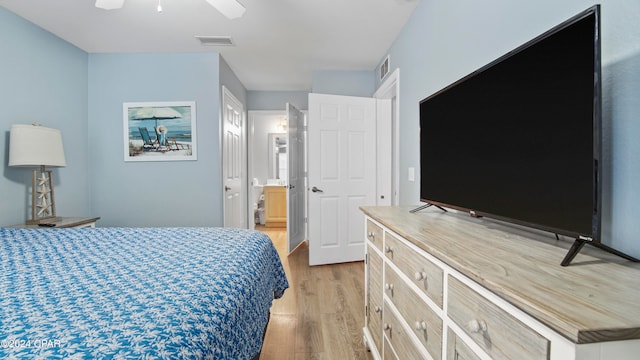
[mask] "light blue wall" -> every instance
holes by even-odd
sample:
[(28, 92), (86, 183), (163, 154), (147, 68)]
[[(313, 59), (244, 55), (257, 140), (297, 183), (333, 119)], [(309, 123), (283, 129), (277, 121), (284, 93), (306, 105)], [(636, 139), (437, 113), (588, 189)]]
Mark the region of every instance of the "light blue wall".
[[(370, 97), (375, 90), (375, 73), (371, 71), (331, 70), (319, 70), (313, 72), (312, 88), (311, 92), (337, 95), (356, 96)], [(309, 91), (248, 91), (247, 110), (265, 110), (284, 111), (286, 102), (288, 102), (300, 110), (308, 110), (308, 99)]]
[[(93, 213), (101, 217), (100, 226), (222, 226), (222, 196), (221, 185), (219, 145), (219, 101), (220, 97), (219, 58), (218, 53), (199, 53), (195, 54), (90, 54), (89, 59), (89, 140), (91, 197)], [(123, 162), (123, 102), (146, 102), (147, 101), (196, 101), (197, 149), (197, 161), (141, 162)]]
[(0, 118), (0, 151), (2, 162), (2, 176), (0, 180), (0, 226), (22, 223), (30, 216), (30, 194), (31, 168), (8, 168), (8, 151), (9, 131), (12, 124), (21, 123), (26, 124), (39, 123), (45, 126), (60, 129), (62, 133), (67, 167), (54, 169), (54, 179), (57, 214), (64, 216), (80, 216), (91, 215), (89, 194), (87, 142), (87, 54), (79, 49), (0, 7), (0, 107), (2, 111)]
[(354, 96), (368, 97), (372, 96), (375, 91), (375, 73), (373, 70), (369, 71), (333, 70), (317, 70), (313, 72), (312, 89), (312, 93), (317, 93), (337, 95)]
[(315, 70), (312, 76), (312, 91), (248, 91), (248, 110), (267, 110), (284, 111), (285, 103), (289, 102), (300, 110), (308, 110), (308, 96), (310, 92), (337, 95), (370, 97), (375, 91), (375, 74), (374, 70), (368, 71), (340, 70)]
[[(237, 77), (224, 58), (220, 57), (220, 70), (219, 68), (220, 85), (225, 87), (244, 105), (245, 113), (247, 109), (247, 90)], [(220, 98), (220, 102), (222, 102), (222, 98)]]
[(285, 111), (285, 104), (288, 102), (300, 110), (308, 110), (308, 96), (309, 92), (305, 91), (248, 91), (248, 99), (247, 106), (248, 110), (264, 110)]
[[(548, 0), (526, 1), (494, 0), (479, 2), (474, 0), (434, 1), (422, 0), (389, 51), (392, 69), (400, 67), (400, 203), (417, 205), (419, 197), (419, 179), (410, 183), (406, 176), (408, 167), (414, 167), (419, 175), (419, 125), (418, 103), (422, 99), (567, 19), (593, 5), (592, 0)], [(640, 196), (637, 191), (640, 179), (640, 76), (640, 2), (636, 0), (602, 0), (602, 27), (604, 157), (603, 185), (604, 189), (603, 240), (616, 248), (640, 258)]]

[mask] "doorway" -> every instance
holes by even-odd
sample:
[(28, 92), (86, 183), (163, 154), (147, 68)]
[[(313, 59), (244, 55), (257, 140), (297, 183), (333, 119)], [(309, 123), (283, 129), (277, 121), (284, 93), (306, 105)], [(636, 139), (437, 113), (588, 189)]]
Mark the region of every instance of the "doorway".
[(287, 232), (287, 246), (290, 252), (306, 238), (306, 185), (306, 170), (305, 114), (288, 103), (283, 111), (248, 111), (248, 174), (249, 182), (248, 207), (249, 229), (275, 228), (280, 227)]
[(275, 154), (276, 150), (281, 151), (276, 144), (282, 141), (278, 138), (286, 137), (286, 115), (285, 111), (253, 111), (248, 111), (248, 152), (249, 204), (248, 208), (249, 228), (255, 230), (256, 224), (264, 225), (265, 221), (260, 219), (261, 213), (257, 212), (263, 200), (263, 195), (264, 187), (268, 182), (277, 184), (278, 173), (281, 169), (276, 170), (276, 166), (280, 165), (275, 163), (281, 159)]
[[(399, 115), (399, 70), (395, 69), (380, 86), (373, 96), (376, 101), (375, 110), (377, 114), (389, 114), (381, 121), (376, 121), (375, 137), (376, 150), (370, 151), (376, 160), (375, 169), (375, 200), (370, 204), (377, 205), (399, 205), (399, 141), (398, 137)], [(269, 160), (267, 156), (273, 152), (269, 150), (269, 137), (274, 138), (279, 137), (285, 129), (287, 111), (249, 111), (248, 136), (249, 174), (249, 220), (249, 227), (254, 228), (259, 219), (260, 212), (256, 212), (264, 186), (271, 180), (272, 183), (278, 179), (269, 178)], [(311, 186), (307, 179), (305, 183), (306, 193), (306, 199), (310, 198)], [(348, 233), (359, 233), (362, 229), (361, 222), (357, 222), (357, 229)], [(308, 232), (311, 218), (306, 214), (305, 226)], [(307, 156), (308, 149), (303, 152), (298, 152), (303, 158)], [(363, 239), (363, 236), (350, 236), (354, 239)], [(290, 139), (285, 146), (290, 150)], [(277, 160), (271, 159), (272, 165)], [(306, 139), (306, 129), (308, 123), (305, 127), (305, 141)], [(263, 166), (264, 170), (256, 170)], [(309, 173), (305, 171), (305, 179)], [(312, 234), (308, 233), (307, 240)], [(267, 129), (263, 128), (266, 123)]]

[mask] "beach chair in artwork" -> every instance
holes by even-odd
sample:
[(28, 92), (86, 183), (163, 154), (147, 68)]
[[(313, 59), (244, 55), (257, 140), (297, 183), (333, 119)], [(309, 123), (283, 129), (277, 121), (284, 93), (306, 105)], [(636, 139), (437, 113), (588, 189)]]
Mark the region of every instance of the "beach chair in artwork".
[(143, 140), (143, 149), (146, 150), (157, 150), (159, 146), (159, 145), (157, 141), (158, 140), (152, 141), (147, 128), (145, 127), (139, 127), (139, 130)]
[(171, 150), (186, 150), (190, 149), (190, 145), (185, 143), (181, 143), (177, 141), (177, 138), (173, 137), (169, 137), (168, 140), (169, 146)]

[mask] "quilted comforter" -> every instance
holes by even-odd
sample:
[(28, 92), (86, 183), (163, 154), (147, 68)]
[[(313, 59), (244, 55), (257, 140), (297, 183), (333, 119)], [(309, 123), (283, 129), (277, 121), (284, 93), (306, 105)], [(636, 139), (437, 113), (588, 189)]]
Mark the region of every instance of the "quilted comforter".
[(0, 228), (0, 358), (73, 359), (81, 358), (208, 359), (249, 359), (259, 353), (270, 307), (274, 298), (280, 298), (288, 285), (278, 254), (269, 238), (262, 233), (239, 229), (207, 228), (92, 228), (70, 229), (16, 229)]

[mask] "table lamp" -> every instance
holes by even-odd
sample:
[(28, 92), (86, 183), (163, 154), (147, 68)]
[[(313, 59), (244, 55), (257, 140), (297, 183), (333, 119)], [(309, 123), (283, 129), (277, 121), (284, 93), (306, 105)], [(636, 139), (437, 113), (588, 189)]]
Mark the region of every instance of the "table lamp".
[(33, 170), (32, 181), (32, 190), (31, 219), (27, 220), (26, 224), (34, 224), (45, 223), (56, 219), (53, 180), (51, 171), (44, 168), (48, 166), (62, 167), (66, 165), (61, 134), (60, 130), (45, 127), (38, 125), (24, 125), (16, 124), (11, 126), (10, 135), (9, 158), (9, 166), (34, 167), (40, 168)]

